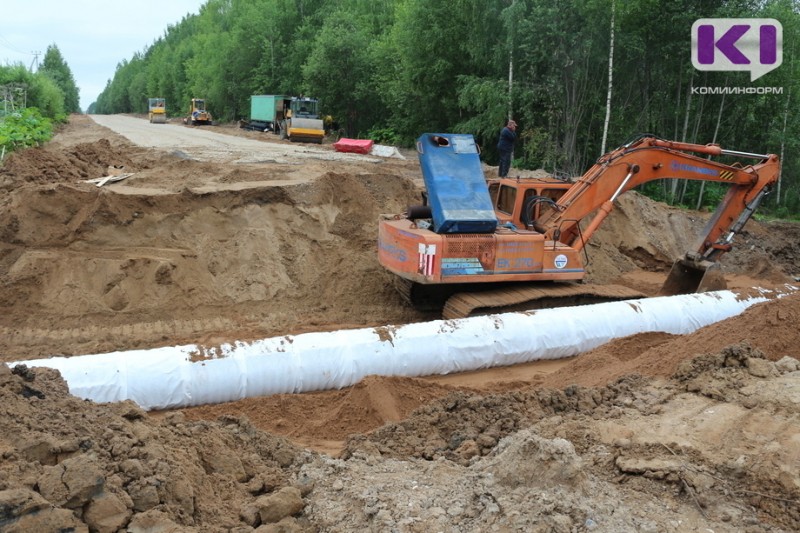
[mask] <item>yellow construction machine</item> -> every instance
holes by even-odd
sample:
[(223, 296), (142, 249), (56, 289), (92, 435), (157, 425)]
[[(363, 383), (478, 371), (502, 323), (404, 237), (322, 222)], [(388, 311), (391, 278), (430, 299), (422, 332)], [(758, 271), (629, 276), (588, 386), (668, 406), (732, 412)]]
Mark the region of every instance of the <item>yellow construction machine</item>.
[(184, 118), (184, 123), (192, 126), (199, 125), (212, 125), (212, 114), (206, 110), (206, 103), (204, 99), (196, 98), (192, 98), (191, 101), (188, 116)]
[(148, 98), (149, 118), (149, 122), (161, 124), (166, 123), (166, 106), (164, 98)]
[(311, 142), (321, 144), (325, 133), (325, 128), (318, 109), (319, 104), (318, 99), (300, 96), (284, 99), (284, 118), (278, 123), (280, 139), (288, 139), (292, 141)]

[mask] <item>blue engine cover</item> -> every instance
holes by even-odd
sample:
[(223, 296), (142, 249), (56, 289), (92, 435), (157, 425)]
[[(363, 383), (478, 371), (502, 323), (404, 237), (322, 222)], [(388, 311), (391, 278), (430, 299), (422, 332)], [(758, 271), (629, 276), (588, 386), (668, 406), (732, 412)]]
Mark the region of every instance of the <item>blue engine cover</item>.
[(494, 232), (498, 224), (480, 162), (479, 153), (472, 135), (463, 134), (426, 133), (417, 139), (417, 150), (433, 218), (433, 230), (437, 233), (489, 233)]

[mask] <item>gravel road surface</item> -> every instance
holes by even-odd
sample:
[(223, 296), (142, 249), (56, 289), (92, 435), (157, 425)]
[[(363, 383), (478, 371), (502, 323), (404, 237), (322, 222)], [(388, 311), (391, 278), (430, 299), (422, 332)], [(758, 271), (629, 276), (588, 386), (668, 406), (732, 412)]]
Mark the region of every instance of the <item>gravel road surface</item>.
[(265, 133), (265, 140), (256, 140), (215, 132), (213, 126), (201, 127), (191, 127), (180, 124), (150, 124), (148, 120), (124, 115), (90, 115), (95, 122), (125, 137), (139, 146), (156, 148), (193, 160), (212, 162), (243, 163), (289, 163), (300, 158), (305, 158), (329, 161), (379, 162), (379, 159), (363, 155), (337, 152), (330, 146), (320, 146), (279, 140)]

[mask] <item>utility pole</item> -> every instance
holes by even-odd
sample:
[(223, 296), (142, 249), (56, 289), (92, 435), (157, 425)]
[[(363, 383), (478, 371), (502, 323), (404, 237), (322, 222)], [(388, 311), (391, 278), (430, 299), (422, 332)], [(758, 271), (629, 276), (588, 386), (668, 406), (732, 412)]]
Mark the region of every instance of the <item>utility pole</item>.
[(30, 72), (34, 72), (33, 69), (34, 64), (36, 64), (37, 71), (38, 69), (38, 56), (42, 54), (41, 53), (40, 51), (34, 51), (30, 53), (34, 56), (30, 68)]

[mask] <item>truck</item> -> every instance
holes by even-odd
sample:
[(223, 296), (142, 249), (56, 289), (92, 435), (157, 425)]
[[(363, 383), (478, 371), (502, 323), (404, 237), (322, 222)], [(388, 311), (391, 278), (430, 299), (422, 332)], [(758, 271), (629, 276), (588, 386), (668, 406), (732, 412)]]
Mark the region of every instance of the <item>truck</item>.
[(252, 95), (250, 99), (250, 111), (249, 120), (241, 122), (240, 126), (246, 129), (262, 131), (271, 131), (279, 135), (281, 139), (288, 139), (294, 142), (300, 141), (321, 143), (324, 137), (325, 130), (323, 121), (319, 113), (319, 101), (315, 98), (303, 97), (294, 97), (282, 95)]
[[(530, 178), (504, 178), (487, 184), (480, 163), (478, 150), (471, 135), (425, 133), (416, 142), (426, 190), (425, 204), (411, 207), (404, 214), (382, 215), (378, 229), (378, 260), (393, 276), (394, 284), (409, 303), (423, 310), (441, 309), (443, 318), (462, 318), (475, 313), (569, 303), (586, 303), (635, 297), (624, 287), (581, 284), (586, 274), (585, 247), (611, 211), (618, 196), (642, 183), (658, 179), (682, 179), (710, 181), (728, 185), (727, 192), (691, 250), (675, 261), (661, 289), (663, 296), (726, 289), (718, 261), (732, 246), (732, 241), (777, 181), (781, 163), (776, 155), (725, 150), (716, 144), (703, 145), (670, 141), (650, 135), (641, 136), (602, 156), (585, 174), (568, 183)], [(726, 164), (707, 157), (720, 156), (757, 160), (754, 164)]]
[(284, 117), (285, 101), (291, 98), (283, 95), (254, 95), (250, 97), (250, 112), (248, 121), (244, 121), (239, 125), (246, 129), (261, 131), (271, 131), (275, 132), (281, 121)]

